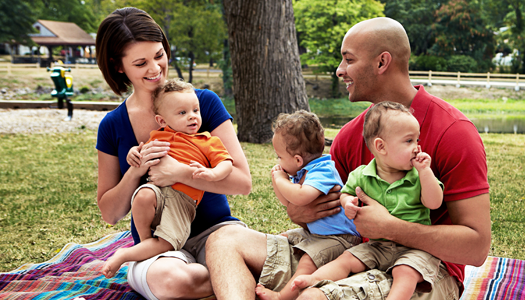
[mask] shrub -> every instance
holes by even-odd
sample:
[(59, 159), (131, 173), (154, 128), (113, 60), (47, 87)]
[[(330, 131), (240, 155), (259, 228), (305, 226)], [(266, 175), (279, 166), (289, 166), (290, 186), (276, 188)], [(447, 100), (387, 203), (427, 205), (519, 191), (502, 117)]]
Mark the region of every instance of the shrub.
[(82, 86), (80, 89), (80, 93), (83, 94), (90, 92), (91, 90), (90, 88), (86, 86)]
[(447, 60), (444, 58), (436, 56), (426, 55), (420, 55), (415, 59), (415, 63), (413, 66), (415, 70), (428, 71), (430, 70), (435, 71), (446, 71), (447, 69)]
[(448, 60), (448, 65), (447, 70), (451, 72), (477, 72), (478, 70), (478, 64), (475, 59), (469, 56), (463, 55), (452, 55)]

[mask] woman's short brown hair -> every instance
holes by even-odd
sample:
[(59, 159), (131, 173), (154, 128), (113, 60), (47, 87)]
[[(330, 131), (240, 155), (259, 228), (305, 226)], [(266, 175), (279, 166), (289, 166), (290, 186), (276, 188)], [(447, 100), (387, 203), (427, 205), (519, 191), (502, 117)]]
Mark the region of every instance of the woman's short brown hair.
[(322, 155), (325, 145), (324, 130), (318, 117), (313, 113), (304, 110), (300, 110), (292, 114), (280, 114), (275, 122), (273, 127), (274, 133), (283, 135), (286, 139), (286, 150), (291, 155), (299, 155), (306, 159), (311, 156), (317, 156)]
[(126, 74), (118, 72), (121, 66), (121, 61), (126, 47), (133, 42), (139, 42), (146, 41), (162, 43), (168, 59), (170, 59), (170, 49), (168, 41), (164, 33), (158, 24), (154, 21), (152, 17), (144, 11), (133, 7), (126, 7), (114, 11), (103, 20), (98, 29), (96, 40), (96, 56), (98, 65), (107, 83), (116, 94), (121, 95), (127, 91), (131, 83)]

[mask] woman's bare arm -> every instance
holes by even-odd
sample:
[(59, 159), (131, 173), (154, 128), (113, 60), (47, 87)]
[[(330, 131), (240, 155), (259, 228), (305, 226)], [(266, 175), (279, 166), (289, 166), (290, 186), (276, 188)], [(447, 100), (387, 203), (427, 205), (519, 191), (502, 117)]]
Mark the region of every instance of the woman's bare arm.
[(119, 164), (118, 157), (114, 156), (98, 151), (98, 175), (97, 202), (103, 218), (107, 223), (114, 225), (128, 213), (131, 208), (131, 196), (139, 184), (141, 175), (134, 172), (135, 168), (131, 168), (122, 178)]
[(159, 164), (150, 168), (149, 172), (149, 176), (155, 185), (162, 186), (169, 186), (179, 182), (198, 189), (219, 194), (249, 194), (251, 187), (251, 177), (247, 161), (232, 124), (228, 119), (211, 132), (211, 135), (219, 137), (233, 159), (233, 170), (224, 180), (211, 182), (205, 180), (192, 178), (193, 169), (186, 165), (178, 162), (170, 156), (163, 157)]
[[(103, 218), (108, 223), (114, 225), (130, 211), (131, 207), (131, 198), (135, 190), (140, 185), (140, 179), (148, 169), (130, 167), (123, 177), (121, 174), (118, 157), (98, 151), (98, 175), (97, 198), (97, 203)], [(148, 167), (159, 163), (158, 158), (166, 156), (169, 144), (162, 142), (154, 141), (143, 146), (141, 153), (146, 161), (145, 165)]]

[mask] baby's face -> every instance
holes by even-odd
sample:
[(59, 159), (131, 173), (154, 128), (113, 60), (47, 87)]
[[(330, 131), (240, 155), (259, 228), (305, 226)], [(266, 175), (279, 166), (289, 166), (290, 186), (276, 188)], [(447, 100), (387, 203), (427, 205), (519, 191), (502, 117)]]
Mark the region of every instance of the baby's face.
[(165, 97), (160, 108), (160, 113), (169, 127), (174, 130), (188, 134), (196, 134), (200, 128), (202, 123), (202, 120), (200, 112), (199, 102), (195, 92), (191, 91), (189, 92), (170, 92), (162, 96)]
[(286, 137), (279, 133), (275, 133), (273, 137), (272, 142), (274, 149), (278, 159), (279, 164), (287, 174), (292, 175), (296, 175), (299, 170), (301, 169), (297, 162), (296, 158), (292, 155), (286, 150)]
[(406, 113), (394, 112), (388, 118), (384, 124), (385, 129), (382, 135), (385, 142), (385, 147), (387, 151), (385, 158), (387, 165), (398, 170), (410, 170), (413, 166), (412, 161), (416, 156), (418, 152), (418, 144), (420, 132), (419, 128), (419, 124), (416, 118)]

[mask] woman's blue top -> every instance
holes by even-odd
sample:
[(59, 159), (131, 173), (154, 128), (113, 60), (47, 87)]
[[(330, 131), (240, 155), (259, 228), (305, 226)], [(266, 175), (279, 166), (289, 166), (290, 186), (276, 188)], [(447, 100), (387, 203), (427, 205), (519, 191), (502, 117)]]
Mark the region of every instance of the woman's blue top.
[[(110, 112), (104, 117), (99, 126), (97, 140), (96, 149), (107, 154), (118, 157), (122, 176), (126, 173), (130, 166), (126, 161), (127, 154), (132, 147), (138, 145), (129, 117), (126, 106), (126, 100), (121, 105), (114, 110)], [(238, 220), (232, 216), (227, 199), (225, 195), (205, 192), (201, 202), (197, 208), (196, 216), (192, 224), (190, 237), (195, 236), (212, 226), (225, 221)], [(211, 132), (220, 125), (226, 121), (232, 119), (219, 97), (213, 92), (208, 90), (194, 89), (199, 100), (202, 119), (202, 125), (199, 132), (207, 131)], [(132, 218), (131, 223), (131, 230), (135, 243), (139, 243), (140, 239), (136, 230)], [(146, 174), (141, 180), (141, 184), (145, 182)]]

